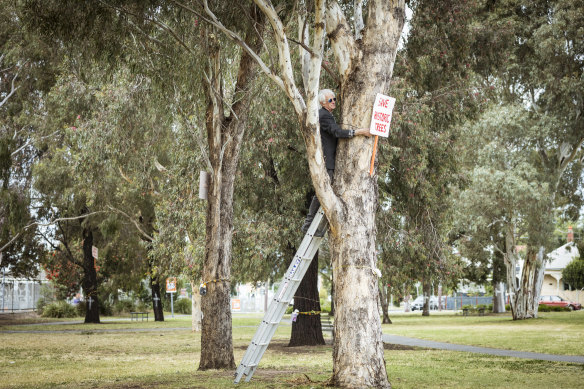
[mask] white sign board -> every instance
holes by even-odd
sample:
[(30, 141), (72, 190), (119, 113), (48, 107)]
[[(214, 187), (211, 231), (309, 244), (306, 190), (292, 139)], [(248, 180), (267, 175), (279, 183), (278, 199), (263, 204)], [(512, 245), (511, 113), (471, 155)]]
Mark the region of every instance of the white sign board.
[(376, 97), (373, 109), (370, 130), (371, 134), (384, 137), (388, 137), (392, 114), (396, 99), (382, 94), (377, 94)]
[(98, 248), (94, 246), (92, 246), (92, 257), (96, 259), (98, 259)]

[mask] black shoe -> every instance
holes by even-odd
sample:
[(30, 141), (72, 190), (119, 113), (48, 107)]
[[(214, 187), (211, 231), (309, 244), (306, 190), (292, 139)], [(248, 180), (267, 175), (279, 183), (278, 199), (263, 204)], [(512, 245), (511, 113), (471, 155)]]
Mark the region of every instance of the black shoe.
[(312, 236), (317, 237), (324, 237), (325, 234), (327, 230), (328, 229), (324, 228), (321, 230), (317, 229), (314, 235)]
[(312, 222), (313, 221), (305, 221), (301, 228), (301, 232), (304, 234), (306, 234), (307, 233), (310, 226)]

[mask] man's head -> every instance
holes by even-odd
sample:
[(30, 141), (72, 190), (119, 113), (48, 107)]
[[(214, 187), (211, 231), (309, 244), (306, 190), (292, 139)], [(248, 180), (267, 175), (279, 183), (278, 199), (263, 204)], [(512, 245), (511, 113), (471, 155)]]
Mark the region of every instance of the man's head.
[(329, 89), (322, 89), (324, 90), (319, 91), (318, 99), (322, 107), (331, 112), (335, 109), (336, 105), (336, 99), (335, 95), (333, 91)]

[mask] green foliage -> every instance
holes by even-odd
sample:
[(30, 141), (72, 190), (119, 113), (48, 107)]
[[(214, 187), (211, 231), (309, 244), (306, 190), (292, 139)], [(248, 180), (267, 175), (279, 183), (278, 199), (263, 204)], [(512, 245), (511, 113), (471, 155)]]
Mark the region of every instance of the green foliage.
[(181, 298), (176, 300), (174, 306), (174, 310), (176, 313), (185, 314), (191, 314), (192, 312), (192, 300), (187, 298)]
[(543, 304), (539, 304), (538, 311), (539, 312), (570, 312), (571, 310), (567, 307), (555, 306), (551, 306)]
[[(108, 300), (101, 300), (99, 304), (100, 314), (100, 315), (109, 316), (113, 316), (114, 312), (114, 308), (112, 303)], [(85, 304), (78, 304), (85, 306), (82, 308), (86, 309)]]
[(581, 255), (580, 257), (574, 259), (563, 269), (562, 274), (563, 280), (574, 288), (579, 289), (584, 288), (584, 260)]
[(42, 314), (43, 317), (56, 318), (69, 318), (77, 316), (77, 311), (75, 307), (65, 301), (57, 301), (44, 306)]
[(472, 65), (478, 30), (473, 25), (473, 15), (478, 11), (476, 2), (438, 1), (412, 1), (415, 11), (407, 44), (395, 64), (396, 79), (390, 92), (397, 100), (392, 121), (392, 130), (388, 143), (382, 142), (379, 155), (379, 189), (382, 206), (377, 213), (377, 227), (385, 283), (390, 285), (401, 298), (416, 281), (455, 286), (462, 271), (461, 259), (452, 255), (448, 233), (451, 229), (453, 208), (452, 189), (460, 185), (459, 162), (456, 157), (460, 154), (459, 123), (475, 115), (484, 100), (479, 87), (472, 91), (471, 83), (473, 72)]
[(136, 311), (135, 303), (131, 300), (118, 300), (120, 301), (116, 301), (113, 305), (113, 314), (118, 315), (131, 312)]

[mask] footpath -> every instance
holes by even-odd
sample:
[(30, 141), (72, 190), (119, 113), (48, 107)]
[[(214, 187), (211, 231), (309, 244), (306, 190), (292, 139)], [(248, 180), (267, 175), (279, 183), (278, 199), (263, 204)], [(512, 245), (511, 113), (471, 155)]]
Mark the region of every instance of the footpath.
[(562, 355), (539, 353), (500, 349), (454, 344), (401, 336), (387, 334), (383, 334), (382, 337), (384, 343), (423, 348), (427, 348), (454, 351), (467, 352), (509, 357), (528, 359), (552, 361), (557, 362), (567, 362), (584, 364), (584, 356)]

